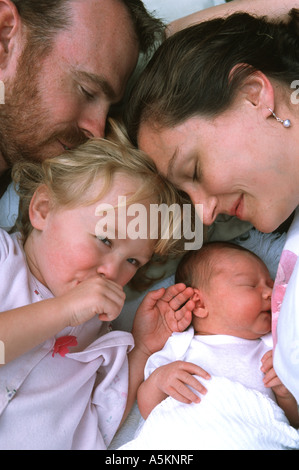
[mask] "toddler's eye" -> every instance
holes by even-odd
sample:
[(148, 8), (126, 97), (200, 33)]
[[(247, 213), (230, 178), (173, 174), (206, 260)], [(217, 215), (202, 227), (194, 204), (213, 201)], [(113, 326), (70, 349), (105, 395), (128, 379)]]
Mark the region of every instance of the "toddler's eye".
[(110, 248), (111, 244), (111, 241), (106, 237), (97, 236), (98, 241), (99, 240), (107, 246), (109, 246)]
[(134, 258), (128, 258), (127, 261), (131, 264), (138, 268), (140, 265), (139, 261)]

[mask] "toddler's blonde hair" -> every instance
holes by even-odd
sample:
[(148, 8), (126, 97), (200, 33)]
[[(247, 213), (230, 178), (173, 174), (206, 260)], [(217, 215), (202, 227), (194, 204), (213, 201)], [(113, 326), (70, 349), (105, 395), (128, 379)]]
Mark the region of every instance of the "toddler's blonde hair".
[[(47, 159), (41, 162), (19, 162), (13, 167), (12, 175), (17, 191), (20, 196), (20, 214), (17, 228), (22, 234), (24, 243), (33, 229), (29, 217), (29, 205), (35, 191), (42, 185), (46, 185), (50, 192), (52, 204), (58, 207), (75, 207), (79, 205), (87, 205), (101, 199), (109, 189), (113, 178), (118, 172), (139, 180), (140, 185), (136, 193), (129, 199), (128, 203), (139, 201), (149, 200), (151, 203), (172, 205), (177, 204), (182, 205), (184, 201), (174, 187), (166, 179), (159, 175), (153, 162), (147, 155), (132, 146), (120, 124), (110, 119), (109, 123), (110, 127), (108, 139), (91, 139), (76, 149), (70, 150), (57, 157)], [(182, 240), (175, 239), (170, 235), (175, 232), (174, 219), (170, 211), (170, 234), (168, 239), (159, 238), (155, 244), (154, 253), (163, 256), (170, 254), (177, 254), (182, 252)], [(104, 186), (99, 187), (99, 193), (95, 201), (90, 201), (89, 189), (100, 177), (104, 182)]]

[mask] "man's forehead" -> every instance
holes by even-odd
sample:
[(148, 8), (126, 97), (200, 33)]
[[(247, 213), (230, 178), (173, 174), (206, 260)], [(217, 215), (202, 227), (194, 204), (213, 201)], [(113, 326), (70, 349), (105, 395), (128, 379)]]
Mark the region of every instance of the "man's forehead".
[(60, 33), (56, 40), (56, 50), (65, 57), (67, 63), (71, 65), (75, 77), (89, 82), (108, 97), (110, 102), (116, 102), (122, 97), (125, 85), (137, 62), (138, 56), (138, 45), (131, 19), (123, 2), (116, 0), (71, 0), (71, 23), (69, 27)]

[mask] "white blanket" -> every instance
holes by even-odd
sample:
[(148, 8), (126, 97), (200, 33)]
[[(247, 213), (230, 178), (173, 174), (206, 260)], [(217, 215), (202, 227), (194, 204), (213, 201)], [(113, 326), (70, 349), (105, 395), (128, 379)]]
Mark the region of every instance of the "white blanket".
[[(274, 401), (261, 393), (245, 388), (242, 384), (220, 377), (213, 377), (206, 385), (209, 390), (200, 403), (188, 405), (179, 402), (169, 397), (155, 408), (144, 423), (135, 439), (122, 446), (118, 450), (263, 450), (280, 450), (299, 449), (299, 432), (290, 426), (283, 412)], [(206, 382), (201, 378), (202, 384)]]

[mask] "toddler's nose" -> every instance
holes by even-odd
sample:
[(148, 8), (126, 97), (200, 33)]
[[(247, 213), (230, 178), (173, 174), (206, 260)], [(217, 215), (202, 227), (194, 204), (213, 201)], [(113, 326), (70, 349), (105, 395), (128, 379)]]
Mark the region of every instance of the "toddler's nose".
[(118, 272), (118, 268), (116, 264), (111, 262), (110, 263), (102, 264), (102, 265), (98, 267), (97, 272), (99, 275), (110, 280), (115, 281), (116, 281)]

